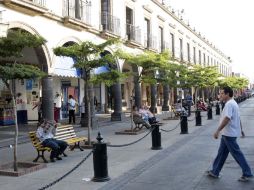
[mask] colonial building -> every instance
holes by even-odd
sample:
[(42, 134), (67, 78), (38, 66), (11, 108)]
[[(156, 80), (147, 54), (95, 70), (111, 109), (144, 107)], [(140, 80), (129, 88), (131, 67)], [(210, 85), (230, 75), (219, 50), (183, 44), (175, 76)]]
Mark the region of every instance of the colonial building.
[[(40, 81), (34, 80), (15, 81), (18, 109), (20, 115), (27, 117), (27, 120), (37, 120), (37, 111), (32, 109), (41, 96), (44, 107), (43, 106), (45, 117), (53, 119), (53, 102), (55, 101), (61, 108), (61, 118), (67, 117), (67, 96), (72, 94), (80, 104), (84, 95), (84, 82), (77, 70), (71, 67), (75, 60), (67, 57), (58, 57), (54, 55), (53, 48), (59, 46), (67, 46), (71, 44), (89, 40), (98, 43), (102, 43), (109, 37), (120, 37), (124, 42), (123, 47), (125, 51), (136, 53), (141, 53), (146, 49), (156, 52), (160, 52), (167, 49), (171, 52), (174, 59), (178, 62), (217, 66), (220, 73), (228, 77), (231, 73), (231, 60), (206, 39), (191, 26), (183, 21), (173, 10), (165, 5), (163, 1), (155, 0), (96, 0), (90, 1), (77, 0), (0, 0), (0, 7), (2, 22), (9, 24), (9, 30), (18, 28), (34, 34), (38, 34), (45, 38), (47, 42), (44, 46), (35, 49), (27, 48), (24, 51), (24, 57), (18, 60), (20, 62), (25, 62), (37, 65), (44, 71), (50, 75)], [(102, 84), (94, 87), (94, 91), (96, 99), (97, 111), (104, 112), (110, 111), (115, 116), (115, 119), (121, 119), (121, 115), (122, 111), (131, 107), (130, 100), (132, 96), (141, 103), (151, 104), (151, 99), (155, 98), (157, 105), (168, 104), (168, 99), (164, 97), (161, 93), (162, 88), (157, 87), (158, 98), (149, 86), (137, 83), (133, 77), (129, 77), (123, 84), (117, 84), (110, 88)], [(121, 72), (131, 71), (138, 72), (143, 68), (134, 68), (121, 60), (116, 60), (118, 68)], [(9, 108), (5, 100), (8, 96), (6, 89), (0, 81), (1, 102), (0, 106), (2, 110)], [(114, 52), (114, 49), (107, 49), (108, 54)], [(77, 114), (79, 114), (79, 110), (77, 106)]]

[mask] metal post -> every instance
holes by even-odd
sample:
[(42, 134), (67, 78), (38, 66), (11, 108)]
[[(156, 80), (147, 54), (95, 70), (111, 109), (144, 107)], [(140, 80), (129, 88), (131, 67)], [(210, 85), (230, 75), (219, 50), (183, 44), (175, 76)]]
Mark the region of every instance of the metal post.
[(42, 79), (42, 113), (43, 118), (47, 120), (52, 121), (54, 120), (54, 114), (53, 109), (54, 111), (53, 88), (53, 80), (52, 76), (47, 76)]
[(183, 111), (181, 114), (181, 133), (179, 134), (188, 134), (188, 125), (187, 116)]
[(216, 115), (220, 115), (220, 107), (218, 101), (216, 104)]
[(113, 89), (114, 105), (114, 111), (111, 115), (111, 121), (122, 121), (124, 114), (123, 116), (122, 110), (122, 106), (121, 91), (121, 87), (120, 83), (117, 83), (113, 85)]
[(103, 142), (102, 141), (103, 137), (102, 139), (100, 132), (98, 132), (97, 140), (98, 142), (93, 144), (94, 151), (93, 154), (94, 173), (94, 176), (92, 180), (92, 181), (97, 182), (102, 182), (110, 180), (110, 176), (109, 178), (108, 173), (107, 154), (107, 144)]
[(210, 104), (208, 107), (207, 114), (208, 118), (206, 119), (211, 120), (212, 118), (212, 106)]
[(130, 103), (131, 107), (130, 105), (131, 109), (131, 132), (133, 129), (133, 110), (134, 112), (133, 107), (132, 103), (133, 105), (133, 100), (132, 95), (130, 99)]
[(162, 149), (161, 144), (161, 133), (159, 131), (159, 125), (157, 124), (153, 124), (152, 126), (153, 130), (151, 134), (152, 138), (152, 145), (151, 149), (153, 150), (157, 150)]
[(200, 110), (196, 110), (195, 114), (196, 116), (196, 126), (201, 126), (202, 125), (201, 114)]
[(156, 101), (157, 99), (157, 88), (156, 84), (151, 84), (150, 89), (151, 87), (151, 104), (150, 111), (153, 113), (157, 113)]

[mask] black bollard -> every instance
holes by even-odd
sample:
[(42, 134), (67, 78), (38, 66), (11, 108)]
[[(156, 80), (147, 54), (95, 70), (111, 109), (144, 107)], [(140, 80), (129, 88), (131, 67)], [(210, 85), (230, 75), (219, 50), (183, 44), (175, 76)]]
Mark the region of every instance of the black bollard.
[(216, 115), (220, 115), (220, 107), (218, 101), (216, 104)]
[(221, 108), (223, 111), (225, 104), (224, 102), (221, 102)]
[(183, 112), (181, 114), (181, 133), (179, 134), (188, 134), (188, 127), (187, 114)]
[(201, 114), (200, 110), (197, 109), (195, 113), (196, 117), (196, 126), (201, 126), (202, 125)]
[(151, 149), (153, 150), (157, 150), (162, 149), (161, 144), (161, 134), (159, 130), (159, 124), (153, 124), (152, 127), (153, 129), (151, 134), (152, 138), (152, 145)]
[(209, 105), (208, 107), (207, 114), (208, 118), (206, 119), (211, 120), (212, 118), (212, 106)]
[(102, 182), (110, 180), (110, 178), (108, 175), (107, 155), (107, 144), (103, 142), (102, 141), (103, 137), (102, 139), (100, 132), (98, 132), (97, 140), (98, 142), (93, 144), (94, 151), (93, 154), (94, 173), (94, 176), (92, 180), (92, 181), (97, 182)]

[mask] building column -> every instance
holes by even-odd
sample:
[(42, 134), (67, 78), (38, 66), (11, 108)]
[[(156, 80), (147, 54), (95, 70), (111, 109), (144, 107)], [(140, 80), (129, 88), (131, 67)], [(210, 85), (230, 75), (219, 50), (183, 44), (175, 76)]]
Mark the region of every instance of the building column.
[(156, 101), (157, 99), (157, 87), (156, 89), (157, 85), (156, 84), (152, 84), (151, 87), (151, 104), (150, 111), (153, 113), (157, 113)]
[(135, 96), (134, 95), (135, 103), (135, 107), (136, 105), (139, 109), (141, 106), (141, 88), (140, 84), (141, 85), (138, 81), (138, 77), (135, 76), (134, 78), (134, 82)]
[(167, 84), (165, 85), (163, 85), (163, 102), (162, 111), (169, 111), (169, 85)]
[(121, 89), (121, 85), (118, 81), (118, 83), (113, 85), (112, 88), (113, 97), (114, 105), (114, 111), (111, 115), (111, 121), (121, 121), (123, 117), (122, 108), (122, 102)]
[(42, 78), (42, 117), (47, 120), (52, 121), (54, 120), (54, 111), (53, 88), (53, 80), (52, 76), (49, 76)]
[(80, 8), (81, 8), (80, 4), (80, 0), (75, 0), (75, 18), (80, 19), (81, 19), (81, 15)]

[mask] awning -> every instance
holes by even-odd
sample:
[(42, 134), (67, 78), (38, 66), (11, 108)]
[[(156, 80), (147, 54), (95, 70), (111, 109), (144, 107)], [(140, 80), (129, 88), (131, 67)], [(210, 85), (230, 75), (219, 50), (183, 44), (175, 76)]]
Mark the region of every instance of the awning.
[(75, 61), (73, 58), (64, 56), (56, 56), (55, 62), (54, 75), (65, 77), (80, 77), (81, 75), (81, 73), (79, 69), (73, 68)]
[(107, 66), (102, 66), (94, 69), (94, 74), (97, 75), (97, 74), (106, 73), (110, 71), (109, 67)]

